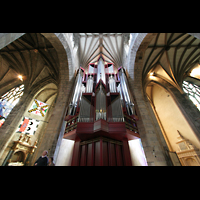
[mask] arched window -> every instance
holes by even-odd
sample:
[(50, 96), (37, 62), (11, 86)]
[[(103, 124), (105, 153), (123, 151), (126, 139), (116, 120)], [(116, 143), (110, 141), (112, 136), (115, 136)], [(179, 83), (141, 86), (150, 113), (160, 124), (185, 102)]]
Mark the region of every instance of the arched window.
[(194, 84), (190, 83), (186, 81), (183, 81), (183, 86), (182, 84), (183, 90), (184, 92), (188, 94), (188, 96), (193, 103), (198, 109), (200, 112), (200, 87)]
[(21, 85), (13, 88), (9, 91), (5, 93), (5, 94), (1, 96), (0, 101), (0, 127), (2, 126), (5, 121), (5, 120), (8, 116), (14, 107), (18, 102), (22, 96), (24, 92), (24, 84)]

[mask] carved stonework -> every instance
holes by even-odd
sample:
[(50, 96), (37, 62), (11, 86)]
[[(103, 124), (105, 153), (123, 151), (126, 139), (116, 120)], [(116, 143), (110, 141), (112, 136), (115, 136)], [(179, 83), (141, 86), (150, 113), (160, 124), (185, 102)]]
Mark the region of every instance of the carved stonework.
[(176, 151), (177, 154), (182, 165), (183, 166), (200, 166), (200, 153), (199, 149), (198, 149), (192, 144), (191, 143), (188, 139), (184, 138), (178, 130), (179, 135), (178, 138), (179, 141), (175, 144), (178, 144), (179, 148), (179, 151)]
[(9, 162), (8, 166), (22, 166), (28, 163), (26, 161), (29, 155), (32, 154), (37, 147), (37, 139), (32, 145), (31, 136), (27, 135), (22, 133), (19, 138), (18, 141), (14, 141), (14, 143), (11, 149), (12, 153), (10, 156), (10, 159), (7, 161)]

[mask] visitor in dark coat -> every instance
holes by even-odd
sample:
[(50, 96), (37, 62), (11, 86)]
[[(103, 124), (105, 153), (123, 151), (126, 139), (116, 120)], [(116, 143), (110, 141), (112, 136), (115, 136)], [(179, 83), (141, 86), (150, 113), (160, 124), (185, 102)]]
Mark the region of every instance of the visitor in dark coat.
[(47, 166), (48, 162), (48, 156), (47, 158), (48, 151), (44, 150), (46, 151), (43, 151), (42, 156), (40, 156), (36, 162), (35, 161), (34, 166)]

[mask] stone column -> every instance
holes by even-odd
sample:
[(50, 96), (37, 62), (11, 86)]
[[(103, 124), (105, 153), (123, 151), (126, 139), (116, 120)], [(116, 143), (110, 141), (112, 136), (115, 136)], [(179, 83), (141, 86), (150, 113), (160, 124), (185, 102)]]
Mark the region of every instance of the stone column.
[(151, 166), (162, 166), (169, 165), (170, 161), (168, 159), (170, 158), (167, 158), (164, 146), (168, 146), (165, 144), (163, 145), (163, 137), (161, 132), (159, 129), (159, 125), (155, 123), (157, 122), (152, 118), (152, 112), (149, 108), (147, 104), (148, 102), (144, 98), (143, 89), (140, 85), (136, 83), (138, 81), (134, 81), (131, 79), (129, 79), (130, 87), (134, 92), (135, 104), (136, 111), (139, 118), (139, 121), (137, 121), (137, 124), (142, 143), (147, 161), (148, 165)]
[(180, 91), (173, 87), (170, 87), (169, 89), (172, 95), (172, 96), (177, 104), (177, 105), (186, 119), (190, 125), (191, 127), (200, 142), (200, 113), (196, 107), (185, 93), (181, 94)]
[(71, 93), (75, 78), (74, 77), (74, 59), (66, 38), (64, 34), (61, 33), (57, 34), (53, 34), (49, 33), (47, 34), (43, 34), (52, 44), (54, 47), (56, 49), (59, 61), (59, 77), (58, 94), (54, 109), (53, 110), (46, 129), (38, 144), (38, 147), (35, 152), (32, 159), (31, 163), (34, 163), (36, 159), (40, 156), (44, 150), (48, 150), (48, 157), (53, 156), (56, 161), (56, 157), (57, 153), (56, 153), (54, 157), (55, 150), (59, 153), (59, 146), (62, 139), (63, 134), (64, 136), (64, 131), (60, 131), (66, 114), (66, 110), (69, 103)]
[(141, 140), (144, 150), (148, 165), (150, 166), (159, 165), (157, 166), (164, 165), (169, 165), (169, 160), (166, 155), (165, 150), (163, 146), (163, 140), (161, 130), (158, 129), (158, 123), (152, 118), (151, 111), (148, 106), (147, 101), (144, 97), (145, 97), (142, 84), (142, 78), (143, 60), (145, 51), (148, 45), (152, 39), (156, 34), (149, 34), (143, 33), (145, 34), (139, 34), (132, 44), (130, 48), (131, 48), (129, 57), (130, 59), (128, 63), (128, 68), (127, 68), (129, 75), (128, 80), (130, 89), (134, 98), (136, 111), (140, 121), (137, 121), (138, 130), (141, 137)]

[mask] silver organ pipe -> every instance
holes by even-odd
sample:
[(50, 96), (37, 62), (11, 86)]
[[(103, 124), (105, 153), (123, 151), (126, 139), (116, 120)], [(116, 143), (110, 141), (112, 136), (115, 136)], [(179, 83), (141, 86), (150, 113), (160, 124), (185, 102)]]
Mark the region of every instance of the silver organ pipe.
[(101, 78), (104, 83), (105, 84), (106, 84), (105, 77), (105, 69), (104, 62), (102, 58), (100, 58), (98, 63), (97, 70), (97, 84), (99, 82), (100, 78)]
[(132, 99), (130, 99), (131, 96), (130, 91), (128, 87), (128, 84), (126, 76), (124, 73), (124, 69), (122, 68), (120, 72), (120, 80), (121, 90), (123, 94), (127, 110), (128, 114), (130, 115), (135, 114), (134, 107), (134, 105)]
[(70, 102), (69, 108), (68, 115), (74, 115), (77, 107), (77, 104), (80, 97), (81, 99), (82, 89), (82, 78), (83, 74), (81, 70), (80, 68), (76, 78), (75, 85), (76, 85), (73, 93), (73, 97), (71, 103)]
[(84, 97), (83, 96), (81, 102), (80, 106), (79, 121), (80, 122), (90, 122), (90, 116), (91, 102), (90, 102)]
[(101, 119), (107, 120), (106, 119), (106, 95), (103, 90), (102, 85), (100, 82), (100, 88), (98, 92), (97, 91), (96, 100), (96, 120)]
[(119, 122), (124, 121), (124, 117), (123, 115), (121, 103), (119, 95), (111, 104), (112, 112), (112, 121), (115, 122)]
[[(76, 78), (74, 91), (73, 92), (73, 96), (68, 113), (68, 115), (75, 115), (78, 105), (80, 108), (78, 118), (78, 122), (92, 122), (95, 120), (103, 119), (112, 122), (120, 122), (124, 121), (124, 117), (123, 108), (127, 107), (126, 108), (128, 115), (132, 115), (135, 114), (133, 101), (128, 85), (127, 79), (123, 67), (119, 72), (118, 77), (119, 81), (118, 82), (118, 87), (115, 78), (113, 75), (114, 74), (113, 65), (108, 64), (106, 67), (102, 58), (100, 58), (96, 66), (93, 62), (89, 67), (89, 71), (93, 75), (89, 75), (87, 81), (83, 78), (83, 73), (80, 68)], [(94, 85), (98, 85), (95, 88), (94, 92)], [(103, 81), (99, 83), (100, 79)], [(110, 89), (108, 91), (107, 85)], [(109, 77), (108, 79), (105, 77)]]
[(86, 93), (92, 93), (93, 91), (93, 77), (90, 75), (88, 78), (86, 86)]
[(114, 77), (111, 75), (109, 78), (109, 86), (110, 92), (115, 93), (116, 91), (116, 83)]

